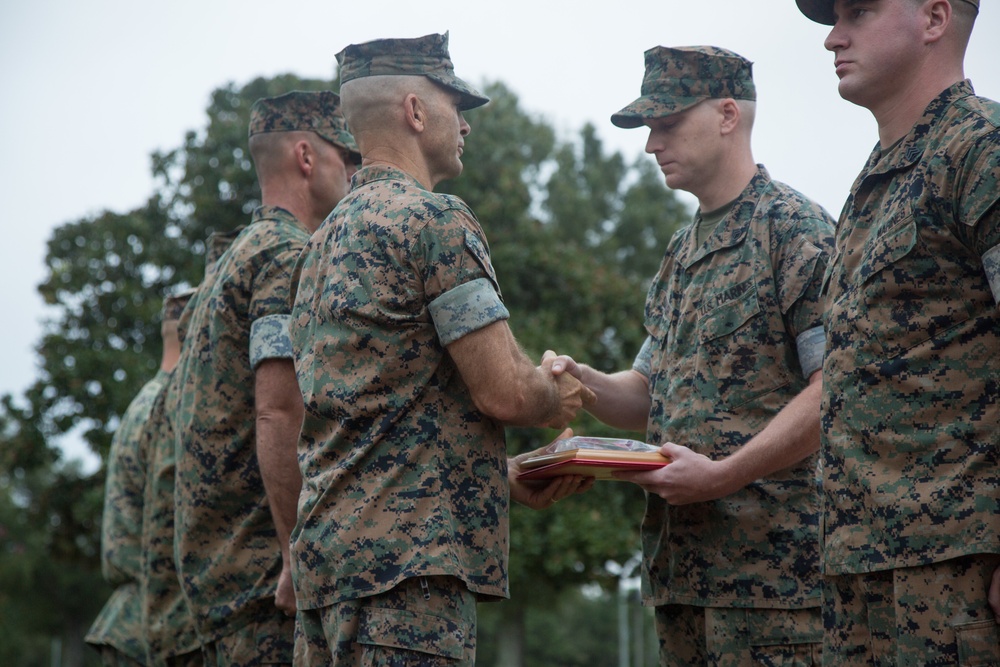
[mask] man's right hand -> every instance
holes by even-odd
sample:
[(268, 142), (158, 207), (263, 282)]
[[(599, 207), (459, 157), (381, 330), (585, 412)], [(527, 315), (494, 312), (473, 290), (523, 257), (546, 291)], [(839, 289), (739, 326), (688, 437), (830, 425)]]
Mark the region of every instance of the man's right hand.
[(597, 395), (570, 373), (562, 372), (556, 373), (552, 366), (555, 361), (565, 357), (557, 357), (554, 352), (547, 351), (542, 359), (542, 370), (552, 375), (559, 397), (559, 413), (544, 424), (550, 428), (564, 428), (573, 420), (580, 409), (587, 408), (595, 404)]

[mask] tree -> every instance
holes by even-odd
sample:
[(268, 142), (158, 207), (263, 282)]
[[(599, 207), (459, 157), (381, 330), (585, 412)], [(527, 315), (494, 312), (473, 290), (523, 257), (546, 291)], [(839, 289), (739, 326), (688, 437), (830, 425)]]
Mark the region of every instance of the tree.
[(58, 647), (66, 665), (97, 664), (97, 655), (86, 655), (81, 641), (88, 625), (111, 590), (99, 576), (99, 520), (102, 503), (100, 486), (74, 466), (59, 465), (54, 452), (45, 443), (46, 436), (28, 410), (15, 406), (7, 395), (0, 402), (0, 556), (0, 665), (48, 666), (54, 647)]

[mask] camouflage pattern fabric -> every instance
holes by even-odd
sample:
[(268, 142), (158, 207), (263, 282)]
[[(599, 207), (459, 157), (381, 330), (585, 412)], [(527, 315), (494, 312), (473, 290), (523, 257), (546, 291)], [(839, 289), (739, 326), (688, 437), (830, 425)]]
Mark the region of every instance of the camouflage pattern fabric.
[(103, 645), (94, 647), (99, 651), (102, 667), (145, 667), (145, 663), (131, 658), (111, 646)]
[[(254, 374), (250, 364), (251, 330), (254, 322), (268, 316), (287, 314), (291, 271), (310, 234), (289, 212), (276, 207), (259, 207), (248, 226), (221, 257), (188, 306), (187, 337), (166, 399), (176, 405), (173, 421), (176, 450), (175, 520), (175, 563), (203, 643), (211, 643), (251, 623), (272, 617), (274, 610), (274, 594), (281, 565), (279, 545), (255, 454)], [(288, 661), (283, 655), (261, 656), (262, 660)]]
[(174, 559), (174, 496), (176, 465), (176, 450), (172, 419), (176, 411), (177, 377), (175, 371), (170, 376), (163, 391), (157, 399), (152, 410), (156, 427), (149, 432), (143, 443), (148, 463), (145, 490), (142, 540), (143, 550), (142, 603), (142, 628), (148, 651), (148, 666), (162, 667), (171, 663), (174, 658), (196, 652), (200, 656), (201, 643), (197, 634), (194, 617), (183, 594)]
[[(215, 232), (210, 235), (206, 243), (205, 260), (205, 274), (202, 283), (211, 282), (219, 260), (232, 243), (242, 232), (247, 226), (241, 225), (232, 230)], [(187, 327), (190, 320), (191, 310), (186, 308), (180, 315), (178, 326), (178, 336), (182, 344), (186, 336)]]
[[(155, 428), (150, 430), (143, 443), (148, 463), (145, 490), (142, 542), (143, 549), (142, 610), (143, 635), (148, 642), (148, 659), (150, 667), (194, 666), (201, 661), (201, 643), (197, 634), (193, 615), (181, 588), (174, 557), (174, 497), (176, 466), (175, 437), (172, 420), (177, 410), (177, 376), (172, 372), (166, 386), (153, 407)], [(243, 228), (237, 230), (212, 234), (206, 244), (205, 275), (200, 289), (214, 280), (218, 260)], [(191, 310), (185, 306), (178, 321), (178, 336), (183, 344), (187, 324), (190, 320)]]
[(167, 658), (163, 663), (165, 667), (203, 667), (204, 661), (202, 652), (199, 648), (198, 650)]
[(660, 667), (692, 667), (698, 665), (711, 665), (715, 667), (747, 667), (772, 666), (819, 667), (822, 663), (823, 628), (821, 611), (818, 607), (802, 609), (744, 609), (664, 605), (656, 608), (655, 617), (660, 649)]
[(153, 403), (164, 387), (169, 374), (161, 370), (143, 386), (122, 415), (120, 423), (113, 437), (108, 460), (102, 521), (102, 571), (106, 580), (117, 587), (88, 632), (86, 642), (93, 644), (106, 644), (130, 659), (142, 662), (146, 661), (146, 647), (141, 629), (141, 605), (139, 581), (142, 575), (142, 547), (141, 542), (146, 461), (141, 448), (141, 440), (150, 426), (150, 415)]
[(425, 190), (415, 179), (396, 169), (372, 166), (356, 172), (352, 190), (313, 236), (301, 261), (301, 275), (290, 327), (298, 378), (307, 410), (298, 453), (303, 480), (298, 522), (292, 534), (291, 556), (299, 609), (313, 609), (390, 590), (406, 578), (448, 573), (463, 580), (476, 595), (499, 597), (507, 596), (508, 490), (503, 425), (478, 411), (443, 342), (506, 317), (483, 232), (471, 210), (458, 198)]
[(295, 664), (299, 667), (402, 667), (406, 665), (417, 667), (474, 667), (476, 651), (476, 600), (460, 579), (442, 576), (407, 579), (387, 593), (340, 603), (319, 609), (300, 611), (296, 627)]
[(731, 98), (741, 100), (756, 100), (756, 91), (752, 76), (752, 63), (734, 52), (714, 46), (701, 46), (672, 48), (659, 46), (645, 51), (645, 72), (639, 98), (612, 116), (610, 121), (616, 126), (628, 129), (640, 127), (645, 120), (665, 117), (687, 109), (704, 100)]
[(204, 646), (202, 652), (205, 667), (257, 667), (263, 664), (292, 666), (293, 646), (295, 631), (295, 620), (276, 609), (270, 618), (262, 619), (244, 626), (233, 632)]
[[(821, 348), (822, 304), (818, 296), (832, 239), (832, 220), (821, 208), (784, 184), (772, 181), (762, 166), (705, 245), (695, 247), (693, 225), (682, 229), (672, 239), (647, 297), (645, 324), (649, 333), (648, 366), (652, 402), (647, 435), (649, 443), (675, 442), (714, 459), (724, 458), (762, 430), (791, 399), (805, 389), (808, 375), (819, 368), (819, 357), (808, 348)], [(650, 494), (642, 526), (646, 601), (655, 605), (672, 603), (719, 607), (805, 608), (820, 605), (818, 554), (818, 493), (815, 455), (790, 468), (768, 476), (723, 499), (674, 507)], [(811, 340), (800, 353), (797, 339)], [(812, 359), (812, 367), (803, 368), (803, 359)]]
[(1000, 310), (982, 259), (1000, 243), (1000, 104), (974, 96), (970, 82), (959, 82), (934, 100), (907, 136), (883, 155), (877, 147), (853, 187), (838, 223), (836, 253), (831, 262), (826, 288), (828, 345), (823, 371), (824, 573), (834, 575), (911, 567), (978, 553), (1000, 553)]
[(416, 38), (381, 39), (359, 44), (351, 44), (337, 54), (341, 86), (355, 79), (371, 76), (425, 76), (460, 95), (459, 109), (464, 111), (481, 106), (489, 102), (489, 98), (455, 75), (448, 49), (449, 36), (447, 32), (443, 34), (431, 34)]
[(353, 137), (349, 131), (341, 111), (339, 95), (329, 91), (308, 92), (302, 91), (292, 91), (281, 96), (259, 99), (252, 104), (248, 132), (250, 137), (259, 134), (274, 132), (303, 131), (312, 132), (324, 139), (348, 151), (355, 162), (360, 162), (360, 154)]
[[(834, 25), (836, 20), (836, 16), (834, 12), (834, 0), (795, 0), (801, 12), (808, 18), (818, 23), (826, 25)], [(979, 0), (962, 0), (975, 7), (978, 11), (980, 5)]]
[(824, 578), (824, 612), (828, 629), (823, 643), (824, 664), (829, 666), (880, 665), (1000, 665), (1000, 626), (984, 600), (984, 592), (989, 586), (993, 573), (1000, 564), (1000, 555), (975, 555), (927, 565), (862, 574), (833, 576)]

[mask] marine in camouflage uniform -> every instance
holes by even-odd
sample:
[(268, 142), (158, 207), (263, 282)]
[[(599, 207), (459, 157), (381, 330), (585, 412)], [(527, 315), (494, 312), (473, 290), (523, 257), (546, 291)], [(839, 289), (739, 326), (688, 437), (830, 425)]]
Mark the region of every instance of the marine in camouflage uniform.
[[(506, 324), (507, 317), (483, 230), (470, 208), (457, 197), (432, 192), (435, 183), (461, 172), (460, 147), (469, 130), (461, 112), (489, 101), (454, 75), (445, 34), (413, 39), (384, 40), (349, 46), (339, 54), (345, 113), (364, 156), (364, 165), (354, 177), (352, 190), (313, 237), (304, 253), (290, 331), (306, 410), (300, 449), (303, 490), (291, 549), (299, 607), (296, 665), (474, 665), (477, 601), (507, 596), (508, 480), (503, 426), (506, 419), (539, 425), (581, 406), (579, 382), (563, 384), (546, 368), (537, 368), (519, 352)], [(384, 121), (392, 104), (396, 119), (408, 114), (405, 125)], [(384, 145), (400, 152), (381, 153)]]
[(105, 665), (146, 664), (146, 646), (141, 633), (140, 566), (142, 553), (140, 543), (145, 462), (141, 459), (138, 445), (154, 400), (165, 384), (169, 373), (161, 369), (143, 387), (126, 410), (113, 439), (108, 461), (104, 509), (102, 517), (102, 571), (106, 580), (117, 587), (88, 632), (85, 640), (101, 651)]
[(106, 580), (117, 587), (87, 634), (86, 641), (101, 650), (104, 665), (149, 665), (146, 639), (142, 627), (143, 560), (142, 537), (145, 486), (148, 458), (143, 442), (156, 427), (156, 416), (153, 412), (153, 404), (161, 394), (175, 364), (179, 348), (176, 326), (187, 297), (167, 297), (161, 311), (161, 334), (163, 349), (160, 367), (155, 376), (144, 385), (125, 411), (113, 438), (108, 458), (104, 508), (102, 518), (102, 570)]
[[(250, 223), (229, 246), (190, 303), (181, 358), (166, 397), (176, 448), (175, 521), (175, 565), (202, 641), (205, 660), (208, 665), (291, 664), (292, 657), (294, 598), (279, 610), (279, 581), (283, 573), (282, 539), (269, 503), (270, 487), (265, 488), (264, 458), (277, 446), (296, 446), (302, 410), (287, 335), (292, 269), (310, 234), (347, 190), (357, 154), (339, 109), (339, 96), (329, 92), (296, 92), (257, 101), (251, 109), (249, 145), (261, 185), (262, 206), (255, 210)], [(297, 497), (297, 479), (281, 492)], [(284, 385), (274, 379), (285, 373), (289, 379)]]
[[(834, 27), (825, 44), (838, 58), (855, 64), (838, 69), (842, 97), (872, 110), (880, 125), (880, 139), (852, 188), (836, 228), (836, 249), (826, 282), (828, 346), (823, 371), (823, 569), (826, 576), (827, 653), (830, 664), (1000, 665), (1000, 598), (991, 612), (986, 593), (1000, 563), (1000, 209), (1000, 104), (975, 95), (971, 83), (963, 78), (958, 46), (966, 43), (978, 2), (882, 6), (859, 21), (850, 13), (839, 20), (832, 2), (800, 2), (799, 7), (808, 18)], [(902, 44), (901, 34), (915, 45), (904, 53), (886, 54), (882, 43)], [(883, 109), (910, 104), (911, 115), (891, 120)], [(935, 26), (931, 35), (912, 33), (913, 24)], [(904, 94), (880, 83), (879, 75), (897, 83)], [(944, 33), (939, 32), (945, 10), (950, 10)]]
[[(702, 46), (648, 49), (641, 97), (611, 117), (614, 124), (625, 128), (650, 127), (646, 151), (655, 154), (671, 187), (689, 189), (700, 199), (695, 221), (673, 235), (646, 300), (645, 325), (649, 335), (630, 370), (609, 376), (569, 360), (570, 369), (598, 394), (593, 414), (615, 426), (647, 429), (647, 442), (661, 444), (671, 463), (660, 471), (620, 476), (640, 484), (649, 492), (642, 527), (645, 604), (655, 605), (663, 665), (819, 664), (822, 635), (818, 557), (818, 503), (817, 472), (819, 377), (824, 341), (820, 287), (832, 241), (832, 219), (822, 208), (754, 164), (749, 145), (755, 91), (749, 61), (728, 50)], [(738, 483), (719, 486), (723, 467), (744, 468)], [(699, 168), (716, 169), (715, 182), (695, 178)], [(689, 154), (683, 153), (692, 136), (707, 137)], [(705, 157), (723, 154), (725, 163)]]
[[(176, 413), (176, 377), (172, 374), (167, 383), (173, 390), (164, 390), (155, 402), (152, 409), (157, 427), (149, 431), (143, 441), (143, 447), (148, 464), (143, 507), (143, 528), (142, 625), (150, 667), (197, 667), (203, 664), (200, 641), (189, 605), (182, 591), (174, 559), (174, 500), (176, 447), (170, 416)], [(237, 230), (213, 233), (206, 245), (204, 285), (212, 282), (217, 261), (243, 228)], [(179, 314), (178, 339), (183, 344), (191, 311), (184, 310)], [(186, 306), (194, 291), (181, 295)], [(168, 406), (167, 397), (174, 398)]]

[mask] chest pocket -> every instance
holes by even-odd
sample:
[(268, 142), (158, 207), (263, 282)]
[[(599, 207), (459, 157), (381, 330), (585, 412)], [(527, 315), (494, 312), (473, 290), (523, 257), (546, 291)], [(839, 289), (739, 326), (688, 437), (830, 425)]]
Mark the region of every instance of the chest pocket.
[(968, 319), (977, 306), (974, 290), (963, 291), (954, 289), (955, 275), (969, 275), (970, 269), (964, 265), (967, 253), (949, 238), (939, 238), (934, 244), (939, 252), (930, 252), (922, 241), (915, 217), (909, 216), (894, 225), (866, 248), (857, 271), (858, 288), (863, 292), (857, 325), (862, 339), (870, 338), (877, 354), (887, 358), (893, 358), (945, 332)]
[(698, 326), (699, 347), (698, 354), (698, 379), (704, 382), (705, 391), (715, 388), (718, 394), (718, 400), (729, 409), (735, 409), (788, 383), (784, 351), (786, 346), (784, 327), (772, 328), (759, 300), (756, 288), (752, 286), (743, 295), (712, 310), (700, 318)]

